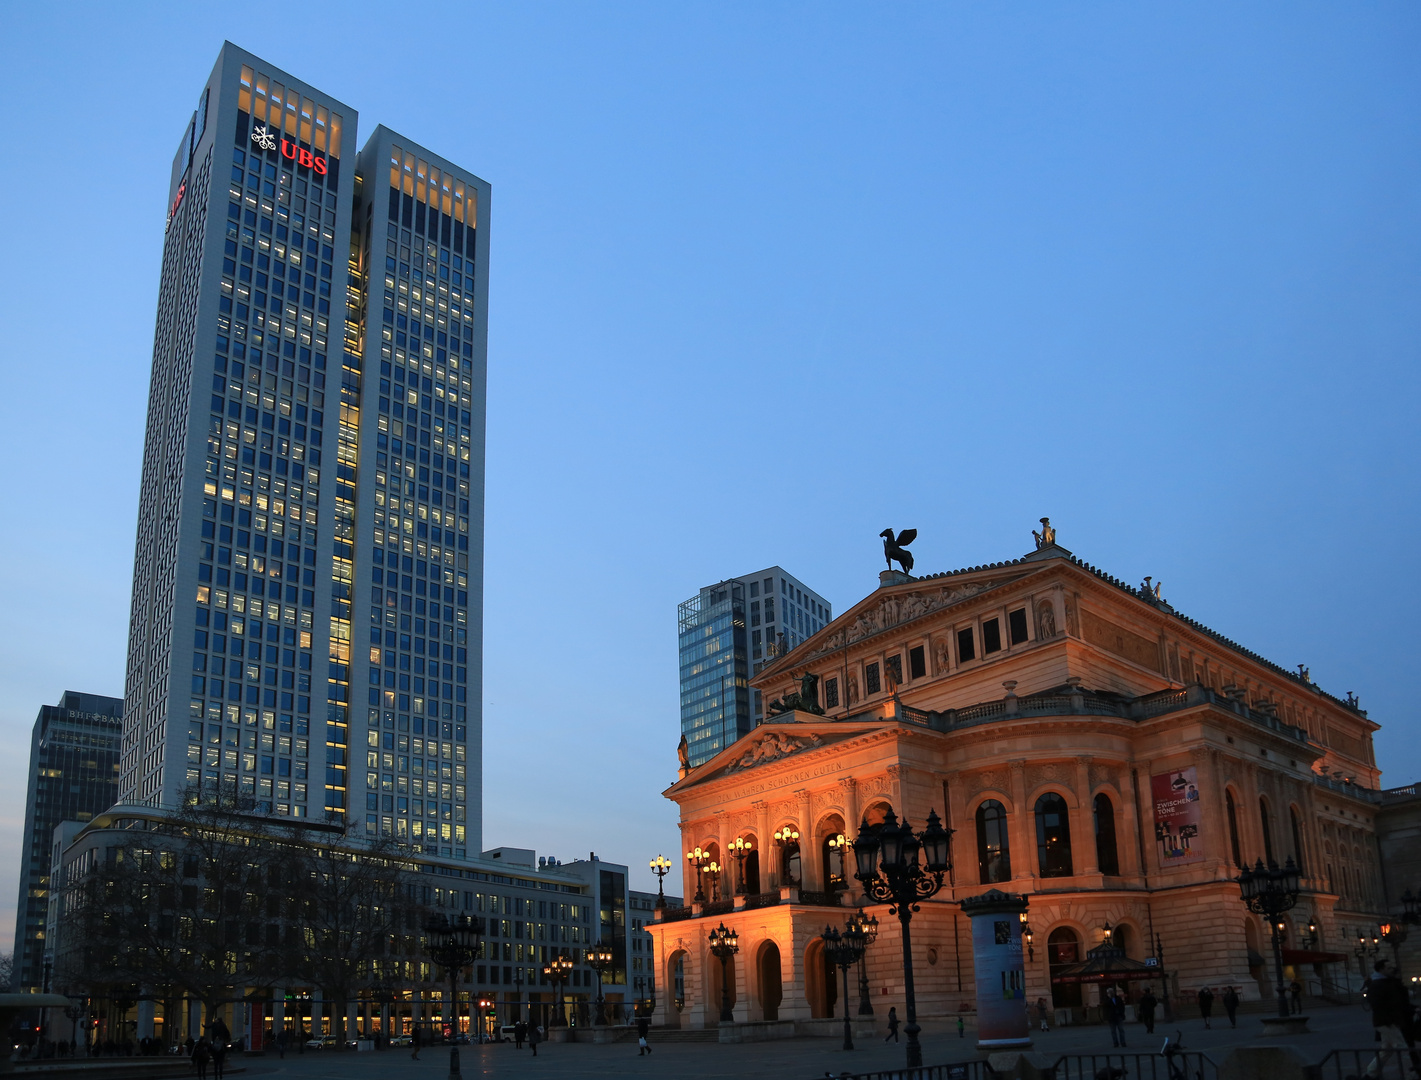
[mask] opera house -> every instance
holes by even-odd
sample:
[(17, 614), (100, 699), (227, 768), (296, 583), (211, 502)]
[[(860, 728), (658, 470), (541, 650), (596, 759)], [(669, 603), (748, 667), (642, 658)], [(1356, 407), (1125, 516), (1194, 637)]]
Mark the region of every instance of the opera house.
[[(919, 1017), (954, 1014), (974, 1003), (971, 931), (958, 902), (993, 888), (1029, 897), (1025, 1001), (1044, 1000), (1062, 1021), (1085, 1019), (1097, 988), (1061, 977), (1107, 939), (1137, 964), (1158, 970), (1175, 1002), (1205, 987), (1238, 986), (1245, 1000), (1273, 996), (1270, 928), (1240, 902), (1239, 866), (1292, 857), (1302, 870), (1300, 902), (1284, 919), (1284, 963), (1310, 994), (1340, 994), (1357, 979), (1353, 945), (1385, 912), (1375, 824), (1382, 803), (1369, 719), (1352, 696), (1340, 700), (1312, 683), (1306, 669), (1288, 671), (1175, 611), (1150, 582), (1134, 588), (1088, 565), (1057, 544), (1046, 522), (1035, 549), (1020, 559), (923, 577), (884, 571), (879, 588), (749, 680), (775, 715), (699, 768), (687, 769), (665, 795), (679, 806), (683, 857), (685, 908), (666, 909), (651, 926), (660, 987), (656, 1023), (689, 1027), (715, 1026), (722, 1004), (721, 962), (709, 953), (707, 933), (722, 924), (737, 933), (739, 950), (725, 965), (735, 1021), (795, 1021), (843, 1015), (837, 973), (827, 964), (822, 933), (863, 903), (847, 841), (891, 810), (920, 829), (932, 809), (953, 832), (948, 884), (912, 918), (912, 949)], [(865, 994), (881, 1020), (892, 1004), (903, 1010), (904, 976), (898, 920), (874, 904), (879, 933), (864, 962)]]

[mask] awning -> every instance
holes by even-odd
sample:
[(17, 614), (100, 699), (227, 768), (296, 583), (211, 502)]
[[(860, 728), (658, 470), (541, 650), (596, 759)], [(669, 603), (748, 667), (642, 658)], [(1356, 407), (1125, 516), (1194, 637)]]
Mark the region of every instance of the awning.
[(1348, 962), (1348, 955), (1340, 953), (1301, 949), (1291, 949), (1286, 947), (1281, 950), (1283, 963), (1291, 965)]
[(1161, 979), (1164, 973), (1157, 967), (1128, 958), (1122, 950), (1112, 945), (1103, 944), (1087, 952), (1087, 961), (1066, 966), (1053, 973), (1050, 982), (1063, 984), (1080, 983), (1111, 983), (1125, 981)]

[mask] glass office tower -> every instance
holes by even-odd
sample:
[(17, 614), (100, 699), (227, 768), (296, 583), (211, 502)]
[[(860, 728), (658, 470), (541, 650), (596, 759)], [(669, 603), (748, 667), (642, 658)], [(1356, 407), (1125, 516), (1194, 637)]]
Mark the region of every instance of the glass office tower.
[[(128, 659), (120, 801), (170, 807), (195, 790), (221, 791), (275, 817), (344, 819), (396, 835), (399, 802), (423, 788), (421, 827), (400, 834), (432, 853), (458, 858), (479, 850), (478, 801), (466, 778), (479, 760), (485, 310), (460, 290), (457, 354), (446, 345), (454, 298), (437, 252), (417, 294), (436, 327), (427, 358), (421, 329), (416, 402), (406, 404), (400, 430), (431, 457), (412, 456), (414, 491), (400, 494), (396, 551), (374, 539), (374, 521), (388, 512), (392, 412), (380, 408), (395, 341), (386, 338), (383, 263), (371, 264), (372, 227), (388, 205), (363, 198), (361, 165), (388, 151), (384, 130), (356, 157), (356, 110), (227, 42), (187, 127), (172, 169), (141, 488)], [(460, 230), (464, 276), (483, 288), (487, 233), (470, 225)], [(443, 178), (435, 202), (410, 228), (422, 244), (444, 232)], [(437, 497), (425, 474), (437, 454), (468, 469)], [(473, 204), (487, 207), (487, 186), (463, 173), (459, 178)], [(386, 665), (394, 676), (393, 707), (383, 708)], [(411, 564), (392, 587), (390, 554)], [(386, 624), (394, 636), (386, 663)]]
[(776, 566), (700, 589), (697, 595), (678, 605), (678, 637), (682, 732), (687, 740), (690, 765), (699, 766), (757, 726), (764, 719), (764, 705), (759, 692), (750, 690), (747, 679), (773, 657), (785, 653), (820, 630), (833, 616), (830, 603)]

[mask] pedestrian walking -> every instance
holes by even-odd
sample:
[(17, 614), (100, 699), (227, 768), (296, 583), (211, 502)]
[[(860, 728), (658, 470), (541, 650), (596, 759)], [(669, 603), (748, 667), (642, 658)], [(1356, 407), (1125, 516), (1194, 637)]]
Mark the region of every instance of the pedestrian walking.
[(1124, 1025), (1126, 1014), (1126, 1006), (1117, 989), (1112, 988), (1105, 1002), (1105, 1010), (1111, 1033), (1113, 1046), (1124, 1048), (1126, 1044)]
[(1137, 1006), (1138, 1016), (1145, 1028), (1147, 1034), (1154, 1034), (1155, 1013), (1158, 1003), (1151, 989), (1147, 987), (1140, 999)]
[(1049, 1019), (1049, 1008), (1045, 998), (1039, 997), (1036, 1005), (1039, 1021), (1039, 1027), (1042, 1032), (1050, 1032)]
[(1200, 1013), (1204, 1021), (1206, 1029), (1211, 1027), (1210, 1020), (1214, 995), (1211, 989), (1207, 986), (1198, 990), (1197, 1000)]
[(194, 1066), (197, 1070), (198, 1080), (207, 1080), (208, 1067), (211, 1061), (211, 1048), (205, 1037), (193, 1044), (190, 1056)]
[(522, 1049), (528, 1032), (527, 1024), (524, 1021), (520, 1020), (514, 1023), (514, 1029), (515, 1049)]
[(1291, 998), (1292, 1013), (1296, 1015), (1300, 1015), (1302, 1011), (1301, 996), (1302, 998), (1303, 987), (1299, 981), (1294, 980), (1289, 987)]
[(211, 1054), (214, 1080), (223, 1080), (225, 1057), (229, 1046), (226, 1042), (218, 1041), (213, 1044)]
[(1222, 1001), (1232, 1029), (1237, 1027), (1236, 1016), (1240, 1001), (1235, 987), (1230, 986), (1225, 989)]
[(411, 1042), (412, 1051), (411, 1058), (416, 1061), (419, 1060), (419, 1054), (421, 1046), (422, 1034), (422, 1029), (416, 1025), (412, 1033)]
[(963, 1038), (965, 1034), (965, 1021), (963, 1016), (960, 1013), (957, 1018), (958, 1038)]
[(528, 1041), (533, 1056), (537, 1057), (537, 1045), (542, 1041), (543, 1031), (542, 1026), (535, 1024), (530, 1024), (528, 1034)]
[(639, 1056), (651, 1053), (651, 1048), (648, 1040), (650, 1024), (650, 1019), (646, 1016), (639, 1016), (636, 1021), (636, 1027), (638, 1035), (639, 1052)]
[(884, 1040), (886, 1042), (891, 1040), (895, 1042), (899, 1041), (898, 1036), (899, 1020), (896, 1011), (896, 1006), (891, 1006), (888, 1015), (888, 1034)]

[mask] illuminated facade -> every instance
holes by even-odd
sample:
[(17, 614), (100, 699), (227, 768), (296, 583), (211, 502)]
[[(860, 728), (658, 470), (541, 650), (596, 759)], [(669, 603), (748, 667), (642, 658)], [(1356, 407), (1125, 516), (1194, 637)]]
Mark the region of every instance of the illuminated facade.
[(197, 785), (242, 798), (274, 816), (363, 818), (367, 832), (400, 835), (429, 854), (461, 859), (479, 854), (483, 457), (487, 240), (477, 221), (489, 186), (380, 127), (357, 156), (355, 110), (227, 42), (202, 93), (172, 168), (142, 479), (129, 642), (120, 802), (159, 807)]

